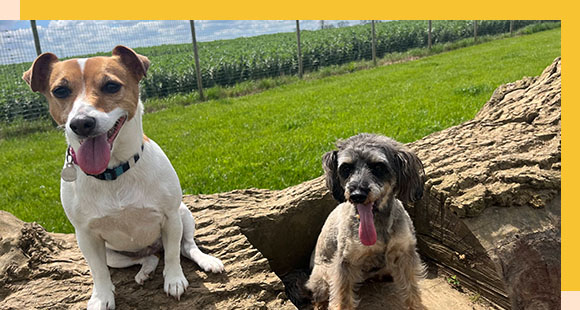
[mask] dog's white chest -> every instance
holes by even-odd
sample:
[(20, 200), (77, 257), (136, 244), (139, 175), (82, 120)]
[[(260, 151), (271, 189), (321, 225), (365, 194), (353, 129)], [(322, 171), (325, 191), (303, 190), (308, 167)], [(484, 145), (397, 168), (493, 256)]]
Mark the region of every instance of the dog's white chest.
[(160, 238), (161, 234), (161, 228), (165, 218), (163, 214), (156, 210), (149, 208), (144, 208), (128, 207), (102, 217), (92, 219), (87, 223), (92, 232), (97, 234), (106, 241), (108, 247), (115, 250), (124, 251), (138, 251), (152, 244)]

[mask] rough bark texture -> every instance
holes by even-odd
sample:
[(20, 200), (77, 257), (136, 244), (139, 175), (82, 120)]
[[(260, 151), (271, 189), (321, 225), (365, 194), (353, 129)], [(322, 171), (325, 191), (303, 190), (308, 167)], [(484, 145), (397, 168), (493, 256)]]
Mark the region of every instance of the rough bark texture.
[[(281, 281), (270, 269), (267, 261), (248, 241), (224, 214), (216, 219), (201, 216), (200, 226), (206, 225), (206, 229), (201, 229), (198, 238), (204, 250), (220, 256), (226, 265), (227, 272), (223, 274), (205, 274), (192, 262), (182, 258), (182, 266), (190, 285), (180, 302), (166, 296), (163, 290), (162, 262), (151, 279), (142, 286), (135, 283), (134, 277), (139, 269), (135, 267), (123, 269), (111, 269), (112, 278), (116, 288), (116, 299), (117, 309), (294, 309), (293, 305), (284, 296), (284, 287)], [(0, 309), (84, 309), (90, 296), (92, 281), (88, 267), (77, 247), (74, 235), (56, 234), (46, 233), (40, 226), (21, 222), (6, 213), (0, 213), (1, 230), (0, 253)], [(219, 228), (221, 233), (212, 233)]]
[(559, 58), (538, 77), (525, 79), (499, 87), (473, 120), (428, 136), (409, 145), (423, 161), (428, 180), (424, 199), (411, 208), (420, 242), (422, 254), (456, 272), (468, 286), (479, 291), (501, 307), (517, 309), (558, 309), (560, 305), (560, 225), (561, 133), (560, 129), (561, 113), (561, 62)]
[[(471, 302), (467, 296), (452, 289), (440, 274), (455, 274), (463, 286), (478, 292), (498, 307), (518, 309), (558, 309), (560, 294), (560, 62), (558, 58), (541, 76), (501, 86), (473, 120), (431, 135), (409, 145), (423, 161), (428, 179), (424, 199), (407, 208), (415, 221), (421, 253), (426, 261), (433, 263), (429, 277), (420, 283), (425, 305), (430, 309), (489, 309), (489, 305)], [(336, 205), (325, 187), (323, 177), (280, 191), (249, 189), (211, 195), (188, 196), (184, 199), (197, 221), (196, 239), (201, 249), (221, 258), (227, 267), (224, 274), (206, 274), (190, 261), (182, 258), (182, 266), (191, 285), (178, 303), (163, 294), (162, 266), (158, 267), (152, 278), (141, 287), (132, 280), (139, 268), (111, 269), (118, 309), (294, 309), (296, 305), (307, 305), (308, 298), (300, 288), (308, 275), (309, 258), (325, 218)], [(92, 279), (73, 235), (48, 233), (36, 224), (23, 222), (0, 210), (0, 309), (79, 309), (85, 307), (91, 292)], [(362, 309), (402, 309), (394, 283), (365, 283), (360, 290)]]

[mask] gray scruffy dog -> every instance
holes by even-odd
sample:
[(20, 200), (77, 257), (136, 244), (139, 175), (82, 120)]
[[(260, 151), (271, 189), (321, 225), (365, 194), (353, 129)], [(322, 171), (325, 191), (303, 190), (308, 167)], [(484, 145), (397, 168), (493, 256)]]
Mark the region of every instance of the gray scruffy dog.
[(336, 143), (338, 150), (327, 152), (323, 157), (323, 167), (326, 173), (326, 184), (332, 194), (341, 204), (334, 209), (327, 219), (319, 236), (313, 256), (313, 270), (306, 286), (312, 293), (315, 309), (354, 309), (357, 304), (355, 291), (360, 283), (369, 278), (388, 275), (392, 277), (402, 299), (409, 309), (423, 309), (418, 284), (418, 280), (424, 276), (425, 269), (416, 250), (416, 239), (412, 222), (402, 203), (421, 200), (425, 178), (422, 164), (418, 157), (402, 144), (388, 137), (369, 134), (360, 134)]

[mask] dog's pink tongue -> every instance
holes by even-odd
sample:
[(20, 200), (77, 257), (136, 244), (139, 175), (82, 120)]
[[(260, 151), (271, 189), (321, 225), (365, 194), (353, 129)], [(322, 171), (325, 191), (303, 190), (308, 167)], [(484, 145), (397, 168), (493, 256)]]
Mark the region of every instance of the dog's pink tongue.
[(95, 137), (86, 139), (81, 145), (76, 154), (76, 159), (79, 166), (86, 174), (100, 174), (106, 169), (110, 159), (110, 146), (107, 140), (107, 133)]
[(368, 204), (356, 204), (357, 211), (360, 217), (359, 232), (359, 237), (362, 244), (366, 246), (370, 246), (376, 244), (377, 236), (373, 219), (372, 207), (372, 203)]

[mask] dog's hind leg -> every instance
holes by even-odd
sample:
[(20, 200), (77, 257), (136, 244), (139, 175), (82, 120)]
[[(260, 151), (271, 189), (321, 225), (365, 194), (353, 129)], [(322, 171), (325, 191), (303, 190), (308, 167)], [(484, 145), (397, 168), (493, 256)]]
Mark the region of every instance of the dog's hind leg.
[(107, 260), (107, 265), (113, 268), (124, 268), (138, 264), (142, 266), (140, 270), (135, 277), (135, 282), (141, 285), (148, 279), (150, 274), (155, 270), (158, 264), (159, 260), (158, 256), (152, 255), (143, 257), (135, 258), (127, 256), (107, 248), (106, 252)]
[(224, 269), (224, 265), (219, 259), (204, 253), (199, 249), (194, 240), (195, 226), (195, 222), (191, 213), (182, 202), (179, 210), (183, 225), (183, 233), (181, 245), (181, 254), (198, 264), (205, 272), (210, 271), (216, 273), (221, 273)]
[(305, 283), (306, 288), (312, 292), (312, 299), (314, 310), (324, 310), (328, 309), (329, 289), (329, 285), (324, 278), (324, 267), (315, 264), (310, 277), (306, 284)]

